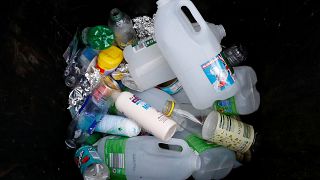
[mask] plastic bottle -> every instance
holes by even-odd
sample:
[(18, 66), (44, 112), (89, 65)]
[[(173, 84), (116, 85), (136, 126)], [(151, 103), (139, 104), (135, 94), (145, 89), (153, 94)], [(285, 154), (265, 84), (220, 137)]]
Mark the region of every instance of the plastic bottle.
[(177, 124), (172, 120), (168, 118), (164, 115), (148, 104), (143, 101), (135, 95), (129, 92), (122, 92), (114, 91), (112, 94), (112, 98), (114, 99), (117, 110), (125, 114), (125, 116), (137, 122), (141, 127), (155, 136), (160, 139), (166, 141), (170, 139), (173, 135), (175, 133)]
[(232, 117), (221, 114), (213, 110), (207, 117), (202, 126), (202, 131), (201, 135), (203, 139), (210, 141), (228, 148), (232, 150), (237, 151), (244, 153), (249, 150), (254, 143), (255, 138), (255, 134), (254, 130), (252, 126), (237, 120)]
[(106, 180), (110, 178), (109, 174), (109, 170), (108, 168), (100, 157), (95, 149), (91, 146), (83, 146), (77, 150), (74, 158), (76, 163), (80, 169), (81, 173), (83, 176), (84, 180)]
[(168, 94), (165, 92), (156, 88), (152, 88), (142, 92), (137, 92), (130, 90), (133, 93), (138, 97), (142, 99), (153, 107), (158, 111), (161, 112), (165, 115), (173, 120), (179, 124), (180, 124), (177, 129), (178, 131), (182, 130), (180, 127), (184, 122), (185, 121), (189, 120), (200, 123), (200, 122), (195, 116), (188, 112), (183, 110), (184, 109), (180, 109), (179, 104), (175, 103), (174, 99)]
[(119, 116), (111, 115), (107, 115), (107, 114), (103, 116), (101, 120), (96, 120), (99, 122), (96, 127), (95, 130), (97, 132), (105, 133), (109, 134), (125, 136), (130, 137), (136, 136), (140, 133), (141, 129), (135, 122), (127, 118)]
[(255, 85), (257, 82), (257, 77), (255, 72), (251, 67), (247, 66), (240, 66), (234, 68), (235, 72), (236, 75), (240, 85), (240, 91), (234, 96), (225, 100), (220, 100), (215, 102), (214, 105), (214, 109), (220, 112), (221, 113), (228, 115), (244, 115), (249, 114), (254, 112), (259, 108), (260, 102), (260, 97), (259, 93), (256, 88)]
[[(156, 86), (167, 81), (174, 79), (176, 76), (172, 71), (170, 67), (164, 58), (154, 38), (153, 37), (149, 37), (139, 41), (137, 44), (130, 45), (125, 48), (123, 52), (125, 58), (128, 63), (129, 72), (138, 89), (142, 91)], [(220, 41), (225, 35), (225, 31), (222, 25), (215, 25), (211, 23), (207, 23), (215, 34), (220, 43)], [(201, 27), (196, 23), (191, 24), (197, 29)]]
[(115, 46), (112, 46), (107, 49), (103, 50), (99, 53), (96, 65), (96, 67), (101, 71), (99, 72), (105, 75), (108, 75), (114, 71), (119, 65), (122, 61), (123, 59), (123, 55), (122, 50)]
[(108, 22), (108, 26), (111, 27), (115, 34), (116, 40), (117, 43), (120, 48), (123, 49), (127, 46), (133, 44), (137, 41), (137, 38), (135, 30), (133, 28), (133, 24), (131, 19), (128, 15), (116, 8), (115, 8), (110, 11), (110, 17)]
[(79, 56), (78, 61), (81, 66), (81, 72), (85, 73), (86, 71), (87, 73), (87, 70), (90, 64), (94, 58), (98, 55), (99, 51), (92, 48), (88, 46), (89, 47), (85, 47), (82, 51), (80, 57)]
[[(100, 156), (104, 159), (106, 164), (110, 169), (111, 175), (111, 179), (123, 179), (125, 178), (129, 180), (134, 179), (167, 179), (178, 180), (187, 179), (192, 173), (200, 168), (200, 161), (199, 156), (195, 155), (194, 153), (185, 141), (173, 138), (166, 142), (161, 141), (152, 136), (140, 136), (129, 138), (110, 136), (112, 137), (105, 137), (99, 141), (97, 149)], [(179, 151), (164, 149), (161, 145), (178, 146), (183, 149)]]
[[(214, 101), (226, 99), (236, 94), (239, 89), (238, 83), (232, 72), (232, 68), (228, 66), (220, 53), (222, 49), (219, 42), (202, 17), (196, 8), (190, 0), (174, 0), (170, 1), (166, 0), (158, 0), (157, 2), (158, 8), (155, 19), (155, 38), (160, 49), (165, 59), (181, 83), (193, 106), (197, 109), (205, 109), (211, 106)], [(200, 26), (200, 30), (198, 32), (193, 28), (191, 23), (181, 9), (182, 7), (186, 7), (190, 11), (194, 18)]]
[(181, 139), (185, 140), (192, 149), (200, 156), (201, 162), (201, 166), (199, 170), (194, 172), (192, 175), (195, 179), (221, 179), (227, 176), (234, 167), (241, 166), (236, 160), (236, 156), (234, 152), (218, 145), (213, 143), (209, 143), (186, 131), (180, 131), (175, 134), (173, 138)]
[(84, 28), (82, 32), (82, 40), (84, 44), (88, 45), (94, 49), (99, 50), (103, 50), (109, 48), (113, 43), (115, 38), (114, 35), (113, 31), (106, 26), (102, 25), (98, 25), (100, 26), (88, 27)]
[(182, 85), (181, 84), (177, 79), (176, 77), (175, 79), (168, 81), (157, 86), (157, 88), (158, 88), (167, 93), (171, 95), (178, 93), (182, 88)]

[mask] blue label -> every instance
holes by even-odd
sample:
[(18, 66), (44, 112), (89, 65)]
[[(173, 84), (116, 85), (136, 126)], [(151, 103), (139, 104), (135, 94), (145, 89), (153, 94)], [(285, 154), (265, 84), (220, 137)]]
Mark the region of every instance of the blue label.
[(210, 83), (213, 84), (215, 89), (219, 91), (223, 91), (224, 90), (228, 87), (234, 84), (235, 81), (231, 70), (231, 67), (228, 66), (222, 56), (220, 54), (216, 56), (216, 57), (209, 61), (208, 61), (200, 66), (203, 70)]
[(170, 85), (166, 87), (160, 87), (161, 90), (166, 92), (167, 93), (171, 95), (178, 93), (182, 88), (182, 84), (177, 80), (175, 82)]
[(82, 54), (90, 61), (92, 61), (97, 54), (97, 52), (93, 49), (89, 47), (88, 47), (86, 48), (85, 48)]
[(102, 160), (95, 149), (91, 146), (83, 146), (76, 151), (74, 159), (75, 159), (75, 163), (77, 164), (78, 168), (80, 168), (80, 172), (83, 173), (90, 165), (95, 164), (102, 164), (103, 162)]
[(142, 107), (143, 109), (148, 110), (151, 106), (145, 102), (140, 99), (140, 98), (135, 95), (133, 95), (130, 99), (133, 103), (137, 105)]

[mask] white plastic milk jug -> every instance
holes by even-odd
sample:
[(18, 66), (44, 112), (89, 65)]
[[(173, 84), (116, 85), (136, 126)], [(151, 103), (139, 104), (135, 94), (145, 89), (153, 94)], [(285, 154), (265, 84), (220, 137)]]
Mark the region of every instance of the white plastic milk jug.
[[(218, 40), (211, 30), (194, 5), (190, 0), (158, 0), (157, 2), (158, 8), (155, 19), (155, 37), (158, 46), (162, 54), (181, 83), (193, 106), (198, 109), (205, 109), (211, 106), (214, 101), (226, 99), (234, 95), (239, 89), (238, 83), (232, 71), (231, 67), (227, 66), (226, 62), (220, 54), (222, 49)], [(196, 30), (182, 10), (181, 7), (186, 7), (200, 26), (200, 30)]]

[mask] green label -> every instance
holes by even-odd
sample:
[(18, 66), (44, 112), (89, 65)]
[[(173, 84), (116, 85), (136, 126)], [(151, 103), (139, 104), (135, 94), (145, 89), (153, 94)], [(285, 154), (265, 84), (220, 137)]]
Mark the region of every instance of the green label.
[(152, 38), (151, 38), (146, 41), (145, 42), (145, 46), (148, 47), (154, 44), (156, 44), (156, 41)]
[(223, 114), (228, 115), (238, 115), (238, 112), (236, 108), (236, 105), (234, 96), (230, 98), (225, 100), (219, 100), (214, 103), (214, 106), (217, 111)]
[(213, 143), (209, 143), (204, 140), (201, 139), (192, 134), (188, 136), (185, 139), (185, 140), (190, 147), (195, 151), (199, 153), (199, 154), (209, 149), (219, 147), (221, 146)]
[(124, 137), (117, 137), (115, 136), (110, 139), (107, 139), (105, 143), (105, 161), (107, 166), (109, 167), (111, 180), (112, 179), (126, 180), (125, 169), (125, 152), (126, 142), (128, 138)]

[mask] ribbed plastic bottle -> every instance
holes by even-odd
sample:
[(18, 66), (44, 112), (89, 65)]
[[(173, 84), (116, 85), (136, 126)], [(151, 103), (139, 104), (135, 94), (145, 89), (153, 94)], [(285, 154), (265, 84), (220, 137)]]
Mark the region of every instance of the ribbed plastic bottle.
[[(181, 83), (193, 106), (198, 109), (205, 109), (211, 106), (214, 101), (226, 99), (236, 94), (240, 88), (236, 78), (233, 73), (232, 68), (228, 66), (224, 58), (220, 53), (222, 49), (218, 40), (213, 33), (194, 5), (190, 0), (157, 0), (158, 9), (155, 18), (155, 38), (159, 48), (170, 67)], [(182, 7), (186, 7), (190, 12), (200, 27), (200, 30), (195, 30), (190, 21), (181, 9)]]
[[(99, 140), (97, 148), (99, 154), (105, 162), (108, 167), (109, 166), (111, 179), (129, 179), (127, 180), (146, 179), (150, 180), (152, 179), (165, 180), (163, 179), (182, 180), (186, 179), (192, 175), (191, 174), (199, 169), (201, 165), (200, 158), (192, 150), (184, 140), (171, 138), (168, 142), (164, 142), (152, 136), (140, 136), (128, 138), (112, 136), (108, 136)], [(163, 148), (163, 145), (168, 146), (179, 146), (180, 151)]]

